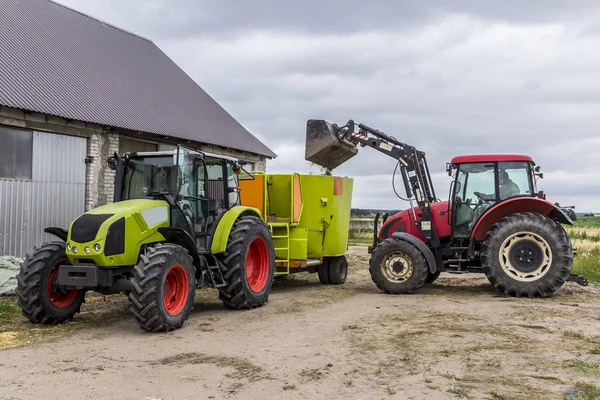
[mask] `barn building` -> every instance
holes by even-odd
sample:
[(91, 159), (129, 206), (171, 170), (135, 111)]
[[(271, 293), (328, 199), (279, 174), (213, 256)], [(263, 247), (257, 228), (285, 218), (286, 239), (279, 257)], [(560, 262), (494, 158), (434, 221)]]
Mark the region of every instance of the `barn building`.
[(22, 257), (36, 245), (52, 238), (42, 231), (47, 226), (67, 227), (72, 220), (85, 211), (111, 201), (114, 187), (114, 172), (107, 167), (106, 159), (115, 152), (168, 150), (180, 143), (209, 152), (242, 158), (248, 162), (247, 169), (266, 170), (266, 160), (277, 156), (240, 124), (155, 45), (152, 41), (48, 0), (0, 0), (0, 255)]

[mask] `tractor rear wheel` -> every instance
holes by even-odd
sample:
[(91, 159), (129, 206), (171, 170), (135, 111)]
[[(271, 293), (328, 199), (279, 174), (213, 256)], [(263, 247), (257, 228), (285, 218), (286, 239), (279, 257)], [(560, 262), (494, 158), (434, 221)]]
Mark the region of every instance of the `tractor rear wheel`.
[(318, 268), (319, 279), (322, 284), (344, 284), (347, 278), (348, 269), (348, 265), (347, 260), (345, 256), (338, 256), (336, 257), (325, 257), (322, 264)]
[(514, 214), (506, 217), (497, 222), (486, 235), (481, 247), (481, 261), (484, 272), (491, 284), (498, 290), (506, 295), (517, 297), (548, 297), (562, 287), (570, 276), (573, 260), (573, 252), (570, 240), (564, 229), (556, 222), (547, 217), (537, 214), (527, 212)]
[(388, 238), (381, 242), (373, 251), (369, 262), (370, 266), (369, 271), (373, 281), (379, 289), (389, 294), (407, 294), (415, 292), (424, 285), (428, 277), (429, 269), (425, 258), (419, 249), (406, 241), (394, 238)]
[(267, 300), (273, 284), (275, 269), (275, 255), (273, 241), (268, 227), (260, 218), (252, 216), (245, 216), (238, 219), (232, 227), (225, 252), (220, 257), (222, 264), (222, 272), (226, 285), (219, 288), (219, 297), (226, 307), (233, 309), (249, 309), (262, 306)]
[(80, 310), (81, 305), (84, 301), (85, 291), (81, 290), (65, 290), (57, 285), (59, 265), (70, 264), (65, 252), (65, 242), (48, 242), (36, 249), (33, 255), (28, 255), (22, 264), (17, 279), (16, 293), (18, 297), (17, 303), (22, 310), (23, 315), (28, 318), (30, 322), (51, 325), (62, 323), (74, 317)]
[(132, 288), (130, 295), (131, 305), (130, 309), (141, 328), (150, 332), (167, 331), (181, 328), (193, 307), (196, 286), (195, 269), (192, 258), (186, 249), (178, 245), (172, 244), (159, 244), (147, 249), (134, 269), (134, 275), (131, 280)]

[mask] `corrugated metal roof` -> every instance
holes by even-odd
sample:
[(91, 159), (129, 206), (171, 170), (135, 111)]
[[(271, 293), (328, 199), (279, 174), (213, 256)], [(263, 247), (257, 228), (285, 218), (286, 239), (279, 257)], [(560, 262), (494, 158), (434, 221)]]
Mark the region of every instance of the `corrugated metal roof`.
[(151, 41), (48, 0), (0, 0), (0, 104), (7, 106), (59, 116), (65, 118), (222, 146), (255, 153), (269, 157), (276, 156), (273, 152), (243, 127), (201, 88)]

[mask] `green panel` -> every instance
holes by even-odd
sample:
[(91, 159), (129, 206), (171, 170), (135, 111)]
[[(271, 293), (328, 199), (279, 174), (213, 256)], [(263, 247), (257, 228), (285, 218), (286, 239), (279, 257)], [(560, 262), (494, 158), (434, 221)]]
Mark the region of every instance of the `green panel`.
[[(336, 177), (325, 175), (305, 175), (299, 174), (303, 205), (301, 217), (297, 226), (289, 227), (296, 229), (305, 229), (307, 237), (307, 249), (306, 258), (319, 258), (325, 256), (333, 256), (346, 254), (347, 248), (353, 186), (353, 179), (346, 177), (337, 177), (337, 179), (341, 179), (341, 193), (334, 195), (334, 190)], [(278, 220), (289, 220), (291, 212), (292, 194), (292, 174), (276, 174), (269, 176), (268, 194), (269, 198), (269, 216)], [(297, 241), (290, 244), (290, 254), (304, 254), (304, 241)], [(297, 257), (291, 256), (289, 257), (297, 260)], [(295, 248), (301, 246), (300, 250)]]
[(231, 229), (236, 220), (243, 214), (248, 214), (256, 216), (261, 219), (260, 212), (256, 207), (234, 206), (225, 213), (221, 218), (214, 233), (210, 251), (214, 254), (223, 253), (226, 249), (227, 243)]
[(307, 259), (307, 255), (308, 233), (306, 228), (291, 226), (290, 229), (290, 259), (301, 260)]
[[(98, 230), (95, 240), (85, 243), (76, 243), (71, 238), (71, 232), (74, 221), (70, 226), (67, 241), (71, 248), (66, 253), (71, 263), (78, 263), (82, 259), (89, 260), (98, 266), (105, 267), (114, 267), (136, 265), (141, 246), (145, 244), (153, 243), (165, 240), (163, 236), (156, 230), (161, 227), (168, 227), (170, 223), (170, 207), (166, 201), (140, 199), (123, 201), (96, 208), (87, 212), (86, 214), (114, 214), (103, 223)], [(105, 256), (104, 252), (108, 230), (113, 223), (121, 218), (125, 218), (125, 250), (123, 254)], [(94, 247), (97, 243), (101, 247), (100, 251), (95, 251)], [(85, 254), (85, 247), (90, 248), (90, 254)], [(76, 254), (73, 248), (78, 249)]]
[(292, 190), (292, 174), (272, 174), (268, 175), (267, 184), (267, 190), (269, 198), (269, 212), (268, 216), (274, 217), (278, 220), (282, 220), (289, 221), (291, 218)]
[(348, 233), (350, 218), (353, 183), (351, 178), (341, 178), (341, 195), (334, 195), (335, 176), (300, 175), (304, 205), (303, 214), (299, 226), (308, 228), (308, 258), (317, 258), (327, 256), (343, 255), (347, 252)]
[(350, 222), (353, 185), (353, 180), (345, 177), (342, 180), (342, 194), (338, 196), (332, 196), (332, 200), (327, 208), (335, 218), (329, 220), (329, 225), (325, 231), (325, 238), (323, 248), (323, 256), (337, 256), (346, 254), (348, 246), (348, 238)]

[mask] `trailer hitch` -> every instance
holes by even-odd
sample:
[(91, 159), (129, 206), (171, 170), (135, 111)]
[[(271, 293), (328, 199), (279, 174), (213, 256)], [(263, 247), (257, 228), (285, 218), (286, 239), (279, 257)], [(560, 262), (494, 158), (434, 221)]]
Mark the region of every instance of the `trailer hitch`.
[(567, 281), (571, 281), (576, 283), (580, 285), (581, 286), (588, 286), (588, 280), (583, 276), (585, 275), (578, 273), (580, 274), (570, 274), (569, 279), (568, 277)]

